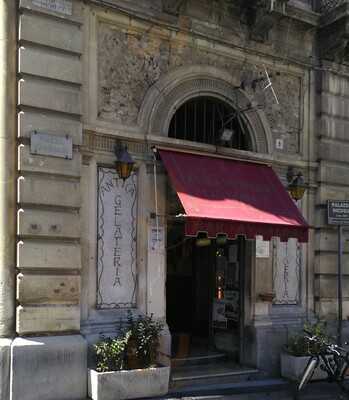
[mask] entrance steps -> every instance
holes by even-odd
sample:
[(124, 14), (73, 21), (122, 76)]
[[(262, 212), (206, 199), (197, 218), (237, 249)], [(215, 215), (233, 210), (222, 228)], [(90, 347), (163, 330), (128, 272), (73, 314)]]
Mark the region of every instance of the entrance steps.
[[(281, 400), (293, 400), (292, 392), (293, 393), (292, 387), (289, 382), (283, 379), (263, 379), (261, 380), (225, 383), (207, 384), (205, 382), (201, 385), (197, 385), (180, 388), (171, 388), (166, 396), (160, 397), (163, 399), (181, 399), (185, 398), (206, 399), (212, 400), (219, 399), (223, 400), (227, 398), (228, 395), (230, 399), (245, 400), (258, 400), (270, 400), (275, 398), (270, 396), (273, 392), (278, 396), (274, 399)], [(324, 400), (326, 399), (319, 398), (318, 400)], [(264, 393), (266, 397), (261, 397)]]
[(255, 369), (241, 366), (228, 360), (225, 354), (216, 353), (204, 356), (189, 357), (184, 359), (173, 359), (172, 361), (171, 382), (170, 387), (174, 390), (181, 388), (205, 385), (214, 385), (219, 384), (241, 382), (258, 379), (259, 371)]

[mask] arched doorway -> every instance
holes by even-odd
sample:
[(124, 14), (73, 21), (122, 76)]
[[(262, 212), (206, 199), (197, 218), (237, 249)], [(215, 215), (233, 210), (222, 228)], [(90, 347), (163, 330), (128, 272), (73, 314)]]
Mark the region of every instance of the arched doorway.
[[(184, 221), (177, 216), (183, 214), (183, 209), (176, 193), (168, 180), (167, 189), (167, 268), (166, 291), (166, 318), (172, 337), (172, 358), (181, 364), (185, 359), (193, 359), (197, 358), (210, 360), (214, 358), (220, 360), (229, 358), (232, 362), (240, 363), (243, 346), (244, 290), (245, 280), (243, 275), (245, 260), (245, 240), (241, 236), (236, 240), (229, 240), (223, 235), (210, 240), (203, 231), (197, 238), (184, 237)], [(212, 96), (194, 96), (179, 106), (173, 115), (169, 124), (168, 137), (176, 139), (242, 150), (252, 150), (252, 140), (242, 111), (219, 98)]]
[[(221, 152), (226, 155), (239, 153), (238, 158), (244, 158), (243, 151), (269, 154), (273, 151), (272, 135), (264, 112), (253, 105), (250, 98), (240, 87), (239, 76), (213, 66), (192, 65), (178, 68), (163, 76), (149, 89), (142, 103), (137, 122), (148, 141), (152, 144), (197, 152)], [(176, 195), (167, 179), (167, 185), (157, 186), (162, 200), (167, 197), (166, 215), (167, 235), (166, 243), (168, 256), (164, 264), (164, 272), (167, 271), (167, 291), (161, 291), (158, 298), (163, 301), (166, 320), (170, 326), (171, 334), (167, 336), (170, 342), (172, 335), (172, 357), (178, 356), (180, 336), (182, 333), (183, 355), (190, 353), (190, 346), (193, 332), (188, 332), (188, 327), (183, 321), (192, 322), (192, 316), (201, 315), (200, 311), (209, 310), (209, 314), (202, 315), (202, 321), (192, 324), (200, 332), (205, 332), (206, 337), (201, 338), (205, 348), (210, 350), (210, 325), (212, 321), (212, 298), (202, 302), (199, 308), (191, 303), (195, 293), (192, 284), (188, 281), (194, 282), (191, 263), (196, 257), (195, 252), (202, 253), (195, 259), (200, 260), (215, 266), (217, 253), (239, 269), (243, 269), (244, 275), (235, 272), (226, 278), (230, 279), (234, 276), (241, 290), (249, 286), (251, 282), (253, 243), (240, 238), (237, 242), (226, 241), (222, 246), (216, 239), (211, 240), (210, 246), (196, 246), (196, 239), (191, 239), (184, 236), (183, 229), (171, 232), (172, 227), (181, 225), (175, 216), (183, 211)], [(243, 332), (238, 330), (243, 327), (240, 314), (239, 321), (236, 327), (235, 343), (232, 337), (220, 337), (221, 348), (226, 349), (225, 345), (234, 342), (234, 350), (229, 352), (237, 361), (241, 361)], [(172, 292), (172, 306), (181, 312), (177, 316), (183, 325), (177, 327), (178, 334), (174, 333), (172, 318), (169, 314), (170, 307), (170, 292)], [(195, 102), (197, 117), (187, 120), (187, 129), (183, 129), (183, 115), (190, 109), (195, 115)], [(246, 303), (246, 322), (251, 314), (249, 297), (245, 296), (244, 302), (240, 302), (242, 309)], [(183, 274), (177, 279), (178, 285), (168, 286), (171, 272)], [(212, 118), (218, 117), (208, 142), (208, 119)], [(205, 108), (205, 100), (207, 105), (204, 114), (211, 115), (198, 121), (198, 110)], [(230, 140), (223, 140), (224, 128), (234, 132)], [(211, 276), (211, 288), (206, 290), (203, 277), (201, 288), (212, 293), (212, 284), (216, 278)], [(215, 107), (225, 110), (222, 119)], [(168, 257), (172, 252), (172, 260), (181, 260), (176, 266)], [(210, 101), (213, 110), (207, 112), (207, 106)], [(204, 123), (207, 129), (205, 134), (198, 131), (203, 129)], [(238, 298), (243, 297), (243, 292), (238, 292)], [(245, 269), (240, 267), (240, 263), (245, 263)], [(189, 129), (196, 123), (196, 129)], [(191, 315), (183, 315), (190, 310)], [(190, 297), (188, 287), (192, 288)], [(230, 273), (234, 268), (228, 268)], [(200, 353), (200, 339), (198, 348)], [(219, 306), (216, 311), (220, 312)]]

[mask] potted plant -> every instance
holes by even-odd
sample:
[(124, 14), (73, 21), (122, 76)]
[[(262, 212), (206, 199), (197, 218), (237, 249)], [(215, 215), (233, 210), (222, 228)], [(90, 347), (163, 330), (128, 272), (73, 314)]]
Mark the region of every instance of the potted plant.
[(117, 400), (164, 395), (168, 392), (169, 378), (170, 368), (158, 365), (156, 361), (159, 344), (159, 338), (164, 325), (160, 322), (154, 321), (152, 316), (140, 316), (135, 318), (129, 312), (127, 328), (123, 330), (116, 338), (106, 338), (94, 345), (95, 358), (96, 364), (95, 369), (88, 370), (88, 387), (89, 397), (95, 400)]
[[(319, 343), (309, 342), (307, 339), (308, 334), (304, 333), (299, 333), (290, 337), (281, 355), (281, 374), (282, 376), (291, 380), (299, 380), (306, 366), (310, 356), (319, 352)], [(313, 324), (305, 324), (304, 329), (312, 335), (319, 337), (322, 341), (331, 342), (331, 337), (325, 333), (325, 324), (320, 322)], [(327, 374), (319, 367), (314, 371), (313, 380), (323, 379), (327, 377)]]

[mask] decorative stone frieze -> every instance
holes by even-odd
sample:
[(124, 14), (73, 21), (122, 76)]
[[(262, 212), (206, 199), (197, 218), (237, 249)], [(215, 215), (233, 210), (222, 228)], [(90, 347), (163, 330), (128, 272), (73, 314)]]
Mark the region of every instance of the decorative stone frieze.
[[(85, 151), (114, 153), (115, 151), (116, 137), (95, 132), (89, 130), (85, 130), (83, 138), (83, 150)], [(127, 146), (128, 151), (133, 154), (141, 156), (145, 153), (150, 150), (149, 146), (145, 142), (134, 141), (122, 138), (122, 143)]]
[[(275, 100), (270, 92), (262, 89), (262, 84), (246, 85), (244, 90), (236, 90), (244, 82), (262, 81), (265, 76), (263, 65), (259, 63), (237, 61), (230, 49), (222, 47), (218, 50), (189, 35), (185, 37), (175, 34), (170, 37), (167, 30), (162, 31), (162, 36), (152, 34), (150, 29), (141, 31), (123, 27), (103, 21), (97, 24), (98, 46), (98, 119), (108, 123), (113, 122), (133, 128), (140, 126), (149, 134), (160, 134), (166, 136), (170, 119), (178, 106), (192, 96), (201, 94), (217, 97), (243, 109), (249, 100), (254, 106), (254, 112), (246, 112), (247, 119), (253, 116), (262, 121), (261, 113), (266, 115), (263, 124), (271, 127), (269, 149), (273, 148), (273, 142), (280, 137), (285, 145), (279, 151), (295, 154), (299, 152), (299, 137), (301, 128), (303, 76), (289, 73), (280, 73), (276, 70), (268, 68), (276, 94), (282, 107), (276, 107)], [(255, 148), (265, 153), (265, 148), (259, 146), (259, 138), (257, 133)], [(172, 111), (167, 106), (167, 99), (173, 99)], [(156, 115), (154, 122), (150, 120)]]

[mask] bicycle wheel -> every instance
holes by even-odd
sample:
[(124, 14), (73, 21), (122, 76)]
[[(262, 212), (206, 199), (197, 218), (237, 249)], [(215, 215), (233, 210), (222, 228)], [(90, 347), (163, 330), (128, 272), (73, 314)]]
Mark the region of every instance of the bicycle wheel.
[(299, 383), (298, 386), (298, 391), (302, 390), (304, 387), (309, 381), (313, 375), (314, 371), (317, 366), (319, 362), (318, 358), (316, 357), (312, 357), (309, 361), (307, 365), (304, 370)]

